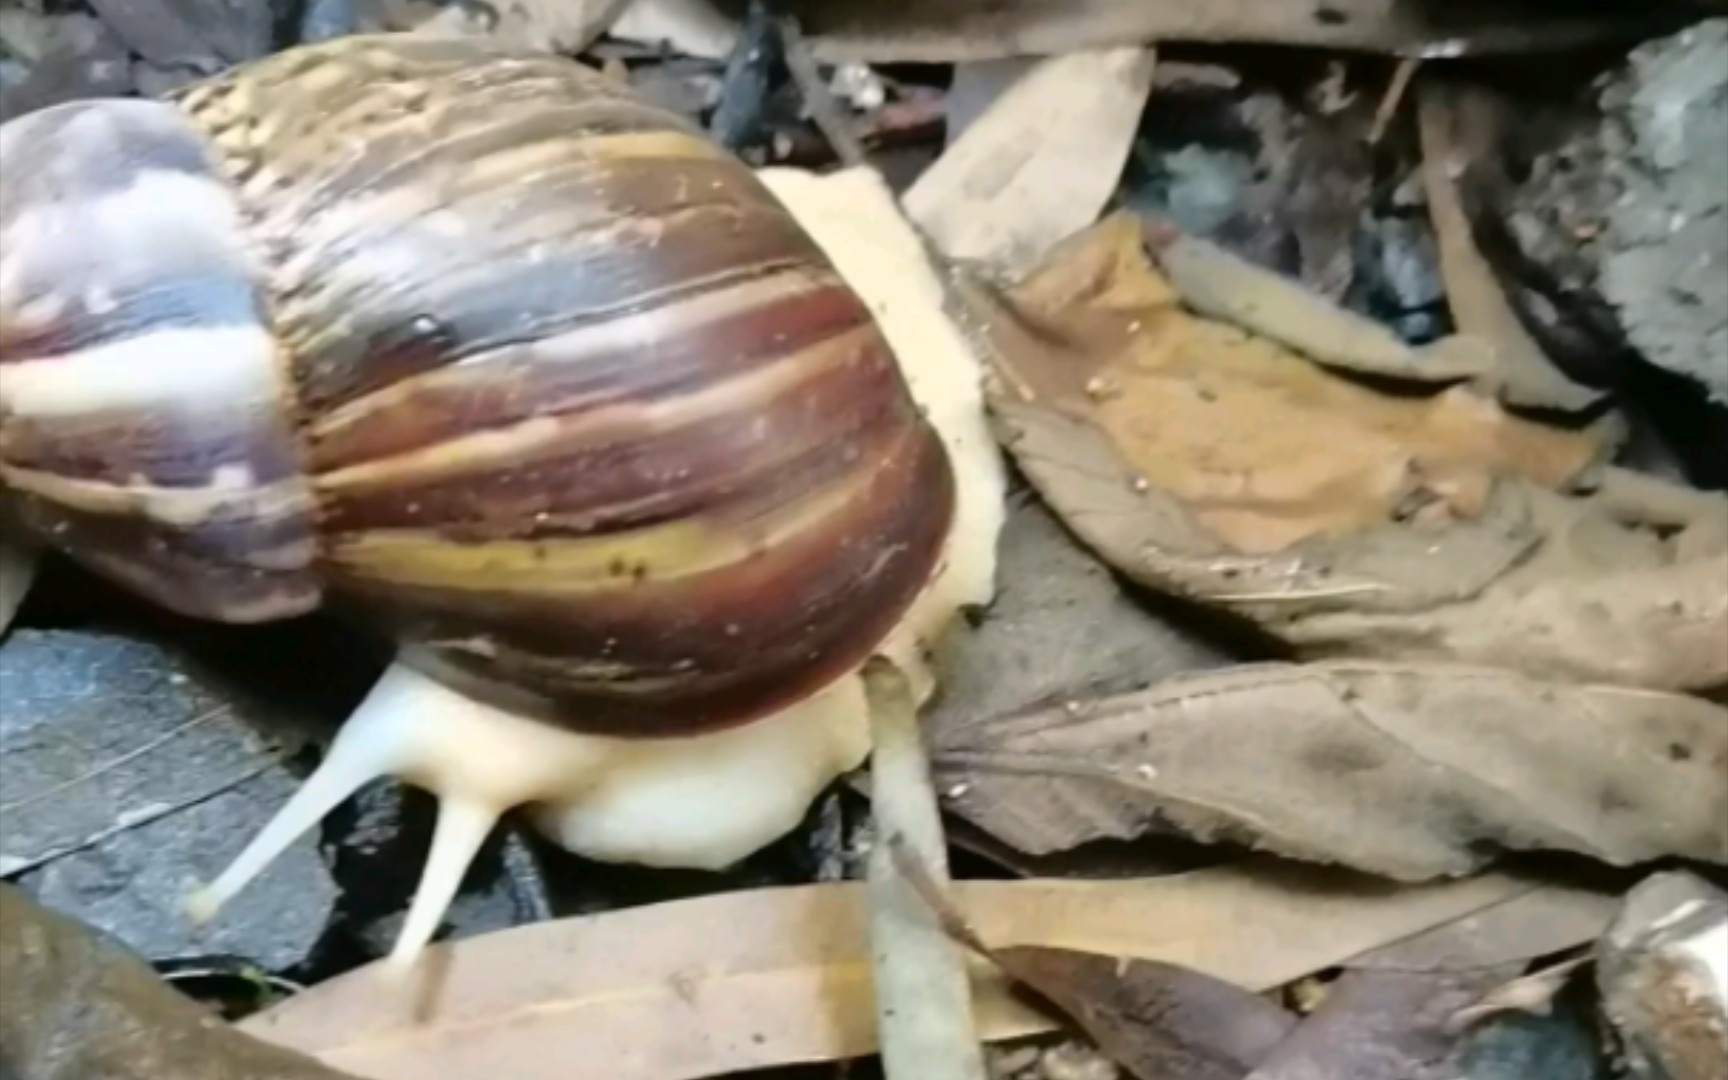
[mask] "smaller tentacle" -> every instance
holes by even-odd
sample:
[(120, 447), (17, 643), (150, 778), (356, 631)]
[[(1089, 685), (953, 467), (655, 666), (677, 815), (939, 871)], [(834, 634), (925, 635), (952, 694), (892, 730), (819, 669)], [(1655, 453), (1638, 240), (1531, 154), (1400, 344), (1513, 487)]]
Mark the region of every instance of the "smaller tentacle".
[(406, 920), (387, 963), (389, 972), (398, 975), (407, 973), (432, 938), (456, 894), (470, 865), (504, 810), (480, 801), (453, 798), (442, 800), (430, 854)]

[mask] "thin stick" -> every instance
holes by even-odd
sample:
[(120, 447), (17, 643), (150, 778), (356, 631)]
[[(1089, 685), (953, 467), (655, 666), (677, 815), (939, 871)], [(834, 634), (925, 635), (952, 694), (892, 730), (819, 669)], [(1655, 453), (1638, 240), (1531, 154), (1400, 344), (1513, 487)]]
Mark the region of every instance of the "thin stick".
[(1370, 146), (1378, 145), (1383, 138), (1399, 105), (1401, 104), (1413, 75), (1421, 64), (1421, 58), (1407, 57), (1400, 61), (1379, 105), (1367, 138)]
[(913, 697), (904, 675), (888, 661), (872, 660), (864, 672), (873, 744), (871, 779), (876, 838), (870, 853), (867, 884), (874, 981), (881, 1059), (887, 1080), (985, 1080), (986, 1071), (972, 1010), (970, 982), (963, 954), (919, 891), (899, 870), (896, 857), (916, 863), (921, 883), (938, 888), (948, 880), (945, 840)]
[(816, 62), (794, 16), (787, 15), (780, 19), (780, 30), (784, 48), (784, 61), (815, 123), (827, 139), (843, 167), (853, 167), (867, 163), (863, 147), (829, 89), (820, 76)]

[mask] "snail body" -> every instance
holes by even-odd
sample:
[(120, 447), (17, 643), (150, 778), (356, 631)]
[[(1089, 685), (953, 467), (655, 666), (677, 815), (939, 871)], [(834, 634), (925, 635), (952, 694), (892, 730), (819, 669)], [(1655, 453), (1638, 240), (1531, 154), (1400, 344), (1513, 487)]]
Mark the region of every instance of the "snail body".
[(315, 820), (372, 778), (395, 774), (440, 796), (439, 833), (396, 955), (410, 958), (430, 936), (474, 851), (503, 811), (520, 805), (563, 846), (594, 857), (669, 865), (721, 867), (793, 828), (819, 789), (867, 755), (858, 667), (884, 652), (908, 664), (960, 605), (986, 600), (1001, 468), (977, 432), (975, 372), (912, 379), (904, 347), (763, 179), (686, 124), (571, 61), (469, 42), (390, 34), (292, 49), (151, 101), (78, 101), (0, 126), (0, 484), (33, 531), (92, 570), (180, 613), (244, 625), (331, 607), (352, 612), (398, 644), (397, 660), (341, 731), (319, 771), (195, 904), (206, 917)]

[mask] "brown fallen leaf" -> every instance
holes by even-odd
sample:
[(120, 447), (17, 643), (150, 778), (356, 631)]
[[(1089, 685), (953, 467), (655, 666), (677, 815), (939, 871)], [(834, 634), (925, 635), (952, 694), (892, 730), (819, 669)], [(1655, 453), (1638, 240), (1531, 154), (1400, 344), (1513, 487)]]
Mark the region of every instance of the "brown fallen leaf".
[[(853, 882), (725, 894), (542, 923), (432, 946), (424, 959), (439, 975), (439, 991), (427, 1007), (417, 987), (390, 986), (373, 966), (328, 981), (242, 1023), (242, 1029), (374, 1080), (468, 1080), (483, 1075), (525, 1080), (682, 1080), (865, 1055), (876, 1051), (864, 887)], [(1121, 881), (957, 882), (950, 888), (956, 904), (992, 948), (1034, 945), (1177, 964), (1252, 990), (1265, 990), (1540, 887), (1536, 881), (1502, 874), (1412, 888), (1271, 861), (1253, 861), (1165, 878)], [(971, 968), (980, 1037), (1003, 1040), (1055, 1029), (1055, 1020), (1017, 999), (990, 965), (977, 959)]]
[(1542, 677), (1663, 690), (1710, 690), (1728, 682), (1728, 499), (1612, 468), (1601, 473), (1598, 491), (1580, 499), (1527, 488), (1527, 521), (1544, 539), (1475, 597), (1418, 611), (1387, 611), (1366, 607), (1261, 615), (1262, 625), (1277, 624), (1279, 636), (1312, 655), (1348, 654), (1364, 658), (1491, 663)]
[[(1152, 233), (1177, 288), (1154, 266), (1135, 219), (1117, 214), (1058, 248), (1036, 272), (1005, 292), (965, 277), (958, 284), (995, 353), (990, 399), (994, 428), (1029, 480), (1084, 544), (1140, 585), (1236, 612), (1310, 656), (1357, 655), (1507, 666), (1538, 675), (1666, 689), (1705, 688), (1728, 679), (1728, 499), (1600, 470), (1603, 434), (1568, 431), (1518, 418), (1466, 385), (1386, 392), (1336, 369), (1408, 374), (1425, 369), (1426, 358), (1400, 358), (1401, 343), (1208, 244)], [(1272, 334), (1194, 314), (1193, 304)]]
[(1296, 1016), (1269, 1000), (1243, 988), (1177, 965), (1059, 948), (1016, 946), (994, 949), (985, 943), (936, 882), (898, 845), (891, 853), (901, 872), (952, 937), (998, 967), (1016, 983), (1050, 1003), (1081, 1029), (1109, 1058), (1140, 1080), (1240, 1080), (1270, 1053), (1296, 1025)]
[[(1160, 265), (1179, 265), (1180, 292), (1150, 262), (1138, 219), (1119, 212), (1063, 245), (1007, 294), (1011, 323), (992, 326), (1006, 388), (998, 397), (1096, 425), (1113, 453), (1144, 485), (1170, 495), (1216, 541), (1239, 553), (1267, 554), (1304, 541), (1338, 538), (1405, 517), (1436, 531), (1442, 523), (1478, 517), (1498, 477), (1523, 476), (1549, 487), (1564, 484), (1597, 459), (1600, 449), (1587, 438), (1516, 419), (1461, 387), (1423, 396), (1392, 396), (1333, 373), (1277, 342), (1221, 320), (1196, 317), (1183, 301), (1248, 321), (1250, 330), (1302, 324), (1308, 355), (1345, 356), (1344, 338), (1318, 316), (1336, 307), (1203, 241), (1158, 236)], [(1365, 358), (1374, 325), (1359, 319), (1349, 364), (1384, 373), (1391, 365)], [(1274, 314), (1305, 302), (1308, 309), (1299, 320)], [(1388, 334), (1374, 343), (1402, 349)]]
[(1094, 840), (1172, 831), (1204, 841), (1225, 841), (1405, 880), (1467, 873), (1507, 850), (1561, 850), (1620, 866), (1672, 855), (1728, 863), (1728, 709), (1688, 696), (1540, 681), (1499, 669), (1341, 661), (1300, 665), (1262, 664), (1169, 679), (1142, 692), (1017, 713), (932, 733), (934, 770), (952, 796), (947, 808), (1008, 843), (1037, 855)]

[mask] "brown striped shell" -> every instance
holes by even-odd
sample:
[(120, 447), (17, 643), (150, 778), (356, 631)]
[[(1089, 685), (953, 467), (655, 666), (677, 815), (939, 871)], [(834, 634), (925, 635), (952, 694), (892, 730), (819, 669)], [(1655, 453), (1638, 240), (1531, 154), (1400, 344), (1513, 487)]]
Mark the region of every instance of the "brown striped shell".
[[(214, 152), (202, 158), (182, 131), (138, 142), (211, 191), (182, 215), (217, 237), (149, 281), (147, 260), (116, 269), (99, 249), (63, 268), (44, 257), (0, 266), (0, 371), (51, 374), (56, 360), (90, 365), (90, 342), (150, 338), (127, 358), (136, 392), (112, 402), (99, 392), (45, 414), (0, 392), (0, 472), (38, 526), (76, 556), (181, 610), (232, 621), (292, 614), (325, 597), (361, 609), (442, 680), (581, 730), (660, 734), (740, 722), (802, 697), (864, 660), (931, 577), (953, 515), (953, 477), (941, 443), (918, 412), (875, 320), (816, 245), (748, 169), (685, 123), (572, 62), (462, 41), (356, 37), (282, 53), (178, 92), (171, 100)], [(274, 403), (256, 401), (257, 366), (235, 358), (266, 325), (273, 336)], [(0, 198), (0, 237), (52, 215), (30, 194)], [(215, 259), (230, 202), (246, 258)], [(101, 185), (72, 160), (73, 209)], [(160, 393), (137, 373), (152, 365), (182, 368)], [(195, 366), (228, 372), (222, 391), (204, 390)], [(226, 352), (204, 355), (222, 327)], [(124, 214), (104, 225), (125, 236)]]

